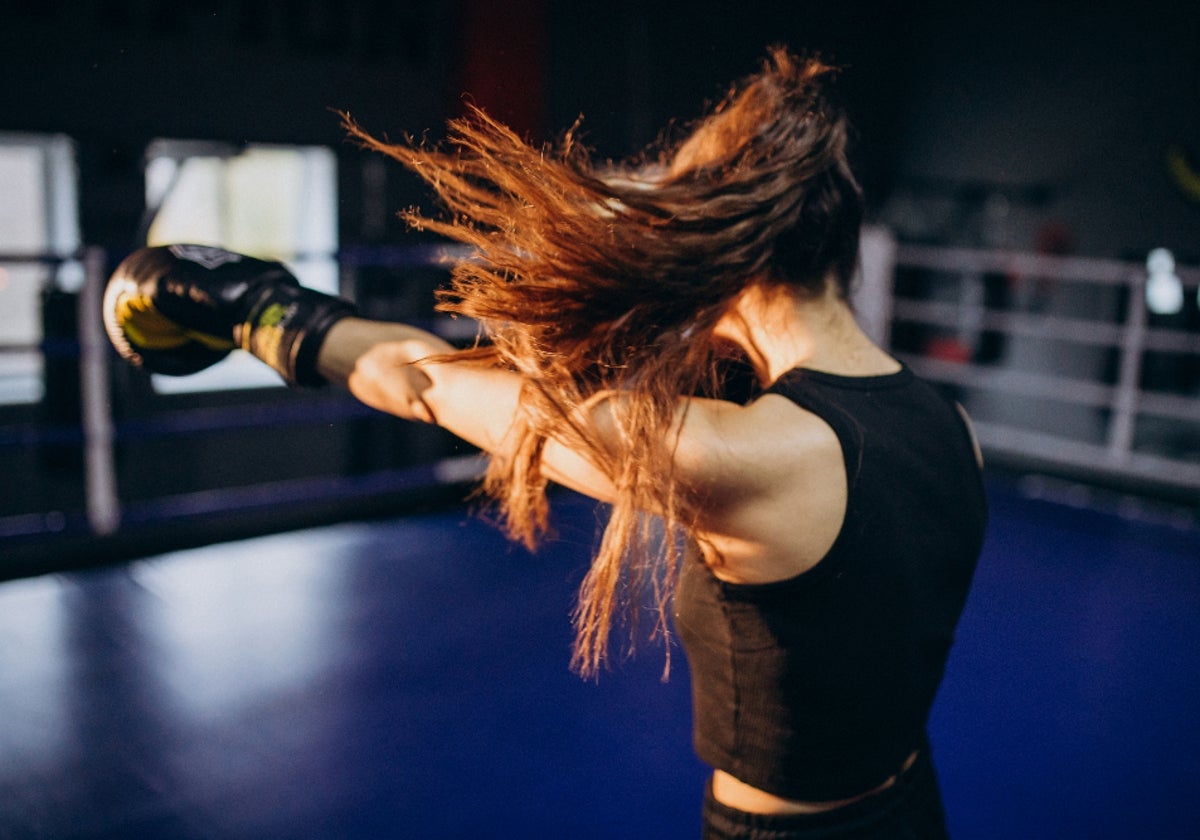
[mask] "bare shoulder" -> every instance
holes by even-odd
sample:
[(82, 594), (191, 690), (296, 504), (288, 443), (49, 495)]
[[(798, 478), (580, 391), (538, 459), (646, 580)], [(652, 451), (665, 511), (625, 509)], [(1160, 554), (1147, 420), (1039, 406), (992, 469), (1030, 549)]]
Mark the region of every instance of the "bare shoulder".
[(823, 558), (840, 531), (848, 495), (842, 449), (833, 429), (822, 419), (778, 395), (767, 395), (747, 406), (704, 400), (693, 401), (681, 430), (677, 463), (682, 479), (698, 491), (702, 501), (701, 528), (720, 559), (719, 574), (732, 580), (759, 582), (784, 578), (809, 569)]
[(743, 492), (760, 485), (776, 486), (780, 473), (790, 477), (798, 471), (809, 473), (840, 465), (841, 449), (835, 433), (825, 421), (781, 396), (769, 394), (745, 406), (714, 400), (691, 400), (681, 427), (678, 463), (682, 477), (719, 494), (724, 490)]

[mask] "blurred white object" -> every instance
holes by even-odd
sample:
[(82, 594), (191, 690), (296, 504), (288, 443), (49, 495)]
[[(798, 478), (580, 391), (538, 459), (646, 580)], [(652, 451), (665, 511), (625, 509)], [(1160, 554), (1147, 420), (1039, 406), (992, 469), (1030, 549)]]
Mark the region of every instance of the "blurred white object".
[(1184, 299), (1182, 282), (1175, 272), (1176, 264), (1172, 253), (1167, 248), (1156, 248), (1149, 253), (1146, 263), (1147, 277), (1145, 290), (1147, 307), (1151, 313), (1161, 315), (1176, 314), (1182, 310)]

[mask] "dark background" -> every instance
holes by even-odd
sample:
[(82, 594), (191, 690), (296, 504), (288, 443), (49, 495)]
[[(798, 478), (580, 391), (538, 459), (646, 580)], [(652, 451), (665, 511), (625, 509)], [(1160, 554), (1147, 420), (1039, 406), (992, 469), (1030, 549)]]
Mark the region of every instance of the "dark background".
[[(227, 0), (176, 4), (151, 0), (8, 0), (0, 30), (0, 130), (68, 133), (79, 144), (85, 241), (122, 247), (135, 235), (142, 202), (141, 167), (145, 144), (154, 137), (327, 144), (341, 150), (343, 242), (364, 239), (360, 202), (362, 152), (345, 144), (332, 109), (348, 111), (373, 133), (437, 133), (468, 94), (536, 139), (548, 139), (583, 115), (586, 140), (602, 155), (619, 157), (640, 150), (672, 119), (687, 120), (735, 78), (753, 71), (770, 42), (817, 50), (846, 67), (842, 88), (861, 136), (858, 158), (874, 214), (915, 238), (971, 244), (983, 236), (1008, 247), (1034, 248), (1036, 233), (1050, 220), (1065, 227), (1070, 250), (1097, 256), (1136, 256), (1159, 244), (1195, 256), (1200, 210), (1173, 181), (1165, 163), (1170, 146), (1200, 153), (1200, 6), (1190, 3), (995, 2), (991, 3), (733, 2), (727, 0), (559, 3), (537, 0), (412, 3), (377, 0)], [(1006, 225), (983, 232), (969, 217), (990, 194), (1010, 201)], [(913, 200), (925, 208), (948, 202), (959, 210), (950, 222), (913, 214)], [(395, 237), (391, 229), (367, 231), (367, 238)]]

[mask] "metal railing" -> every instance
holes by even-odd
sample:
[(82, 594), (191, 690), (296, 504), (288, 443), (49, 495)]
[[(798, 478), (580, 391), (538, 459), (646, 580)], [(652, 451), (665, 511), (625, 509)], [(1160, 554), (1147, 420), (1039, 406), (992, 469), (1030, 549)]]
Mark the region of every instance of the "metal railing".
[[(1147, 267), (1141, 262), (905, 244), (875, 250), (891, 260), (870, 270), (889, 279), (885, 342), (918, 373), (951, 389), (971, 412), (982, 447), (990, 454), (1070, 472), (1200, 493), (1200, 335), (1194, 325), (1161, 323), (1173, 319), (1154, 316), (1146, 306)], [(1042, 311), (1019, 300), (991, 306), (979, 289), (986, 282), (1027, 289), (1036, 285)], [(1057, 417), (1067, 409), (1091, 411), (1097, 434), (1080, 437), (1057, 427)], [(1152, 354), (1171, 356), (1180, 375), (1152, 388), (1145, 383)], [(1175, 274), (1184, 291), (1184, 306), (1196, 309), (1200, 268), (1176, 267)], [(1008, 350), (981, 360), (978, 344), (988, 334)], [(1066, 372), (1055, 370), (1056, 352), (1091, 360)], [(924, 279), (918, 296), (903, 288), (902, 279), (915, 275)], [(994, 411), (1008, 398), (1036, 410)], [(1152, 423), (1172, 425), (1172, 433), (1156, 437), (1144, 428)], [(1091, 299), (1088, 306), (1053, 305), (1057, 296), (1067, 300)], [(897, 334), (905, 328), (911, 333), (907, 342)], [(946, 353), (946, 335), (957, 352)]]

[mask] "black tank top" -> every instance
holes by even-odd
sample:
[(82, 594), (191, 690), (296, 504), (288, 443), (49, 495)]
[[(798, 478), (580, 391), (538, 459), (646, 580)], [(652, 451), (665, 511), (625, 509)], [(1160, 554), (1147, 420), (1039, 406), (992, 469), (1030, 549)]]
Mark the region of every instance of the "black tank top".
[(845, 377), (805, 370), (793, 370), (768, 389), (822, 418), (833, 428), (843, 449), (849, 498), (843, 526), (830, 552), (812, 569), (788, 580), (758, 585), (735, 585), (720, 581), (695, 556), (685, 561), (675, 599), (675, 624), (687, 656), (692, 681), (695, 749), (701, 759), (749, 784), (782, 797), (801, 800), (836, 800), (869, 791), (898, 771), (905, 758), (924, 742), (926, 723), (981, 548), (987, 505), (969, 431), (955, 406), (906, 368), (892, 375)]

